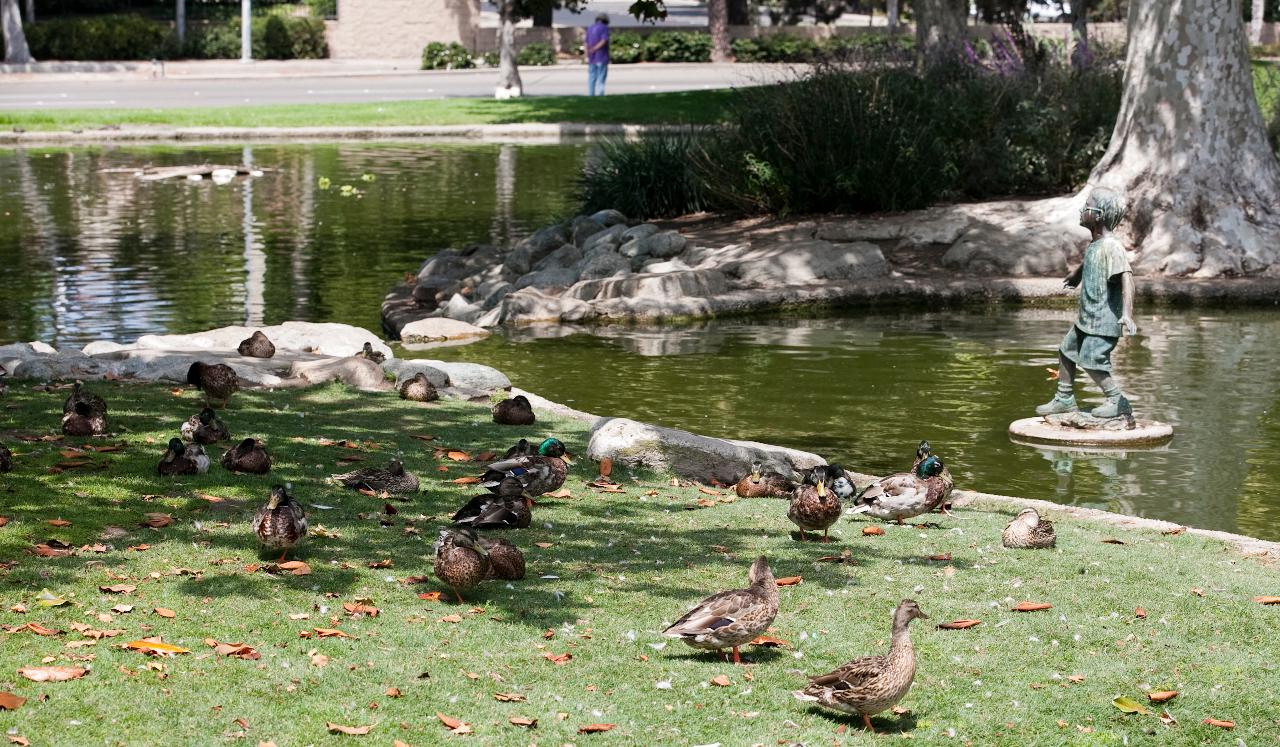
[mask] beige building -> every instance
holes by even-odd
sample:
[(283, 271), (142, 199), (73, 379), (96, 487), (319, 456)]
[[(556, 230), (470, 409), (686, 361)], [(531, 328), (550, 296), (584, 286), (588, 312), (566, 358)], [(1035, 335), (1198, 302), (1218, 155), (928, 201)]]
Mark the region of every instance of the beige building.
[(480, 14), (480, 0), (338, 0), (337, 20), (327, 22), (330, 57), (351, 59), (360, 58), (420, 58), (424, 46), (430, 41), (459, 42), (469, 48), (473, 47)]

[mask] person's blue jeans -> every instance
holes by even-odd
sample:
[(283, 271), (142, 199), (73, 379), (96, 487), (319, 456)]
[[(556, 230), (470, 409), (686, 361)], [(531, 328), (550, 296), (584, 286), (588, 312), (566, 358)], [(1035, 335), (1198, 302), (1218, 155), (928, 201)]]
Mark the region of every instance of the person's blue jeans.
[(588, 63), (588, 95), (593, 96), (604, 95), (608, 68), (608, 63)]

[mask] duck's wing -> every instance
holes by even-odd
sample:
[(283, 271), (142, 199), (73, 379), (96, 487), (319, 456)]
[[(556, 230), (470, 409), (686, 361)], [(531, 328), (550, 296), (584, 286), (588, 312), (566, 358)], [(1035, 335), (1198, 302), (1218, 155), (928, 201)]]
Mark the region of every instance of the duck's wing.
[(690, 637), (710, 633), (733, 624), (762, 602), (751, 590), (743, 589), (722, 592), (709, 596), (665, 630), (663, 634), (669, 637)]
[(855, 659), (828, 673), (810, 677), (811, 686), (841, 690), (852, 690), (865, 685), (881, 676), (890, 665), (887, 656), (880, 655)]

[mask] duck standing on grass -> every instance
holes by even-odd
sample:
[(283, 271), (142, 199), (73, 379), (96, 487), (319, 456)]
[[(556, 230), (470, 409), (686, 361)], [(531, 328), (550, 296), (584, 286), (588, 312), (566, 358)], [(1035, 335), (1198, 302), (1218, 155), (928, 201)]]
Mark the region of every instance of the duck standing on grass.
[(516, 395), (516, 396), (496, 403), (492, 409), (492, 418), (494, 423), (508, 425), (521, 426), (534, 425), (536, 418), (529, 401), (524, 395)]
[(732, 648), (733, 663), (741, 664), (739, 647), (746, 644), (767, 630), (779, 611), (779, 595), (776, 582), (765, 556), (759, 556), (749, 570), (750, 587), (744, 589), (725, 591), (707, 597), (663, 632), (664, 636), (682, 640), (691, 647), (716, 651), (719, 656), (724, 648)]
[(269, 501), (257, 510), (252, 520), (252, 528), (262, 548), (272, 551), (281, 550), (281, 556), (277, 562), (283, 562), (289, 551), (295, 548), (306, 538), (308, 525), (303, 508), (287, 491), (291, 486), (276, 485), (271, 488)]
[(420, 402), (436, 401), (440, 398), (438, 392), (424, 372), (417, 372), (413, 377), (404, 381), (399, 388), (399, 397), (404, 400)]
[[(946, 495), (934, 510), (940, 511), (945, 514), (951, 515), (947, 508), (947, 501), (954, 486), (954, 480), (949, 470), (944, 464), (940, 476), (946, 491)], [(932, 448), (929, 440), (922, 440), (918, 446), (910, 472), (915, 473), (922, 462), (932, 455)]]
[(459, 604), (465, 603), (460, 591), (471, 589), (486, 578), (491, 570), (486, 548), (478, 541), (477, 535), (469, 529), (442, 528), (434, 549), (435, 556), (433, 570), (436, 576), (453, 590)]
[(240, 387), (240, 381), (234, 370), (226, 364), (208, 364), (198, 361), (190, 366), (187, 376), (187, 383), (191, 384), (206, 395), (207, 403), (210, 407), (214, 399), (220, 400), (221, 407), (225, 408), (229, 399)]
[(345, 487), (358, 490), (364, 489), (376, 492), (384, 491), (388, 493), (416, 493), (419, 488), (419, 480), (417, 476), (407, 472), (400, 458), (393, 458), (385, 468), (373, 467), (361, 468), (347, 473), (332, 475), (331, 479), (338, 481)]
[(481, 479), (481, 486), (493, 492), (497, 491), (505, 477), (514, 477), (523, 485), (526, 493), (531, 496), (537, 496), (556, 491), (563, 486), (570, 461), (567, 456), (564, 444), (555, 438), (546, 438), (539, 446), (535, 455), (517, 456), (490, 464)]
[(800, 528), (800, 541), (806, 541), (805, 531), (823, 531), (822, 542), (829, 542), (829, 527), (835, 523), (843, 512), (839, 499), (831, 489), (831, 484), (837, 476), (828, 469), (828, 465), (820, 465), (813, 468), (806, 477), (804, 484), (797, 487), (792, 496), (787, 517)]
[(76, 381), (72, 392), (64, 402), (64, 414), (62, 420), (62, 431), (65, 435), (82, 437), (87, 436), (99, 436), (107, 434), (107, 405), (102, 397), (84, 388), (81, 382)]
[(272, 465), (272, 461), (263, 444), (255, 439), (246, 437), (235, 446), (226, 450), (221, 459), (222, 466), (228, 470), (236, 473), (265, 474), (269, 472)]
[(276, 349), (274, 345), (264, 333), (260, 331), (254, 331), (250, 337), (240, 342), (238, 347), (238, 351), (241, 356), (260, 358), (270, 358), (274, 356)]
[(207, 473), (210, 463), (210, 459), (205, 453), (203, 447), (198, 444), (184, 445), (180, 438), (175, 437), (169, 441), (167, 450), (157, 468), (159, 474), (163, 476), (176, 476), (200, 474)]
[(1023, 510), (1007, 524), (1002, 533), (1002, 543), (1004, 547), (1012, 549), (1049, 549), (1056, 547), (1056, 534), (1052, 521), (1041, 518), (1035, 509), (1030, 507)]
[(452, 520), (456, 525), (469, 527), (473, 529), (494, 529), (527, 528), (531, 522), (532, 499), (525, 491), (518, 479), (508, 476), (501, 481), (496, 493), (485, 493), (475, 496), (452, 516)]
[(205, 407), (198, 414), (194, 415), (180, 426), (180, 432), (183, 439), (206, 445), (230, 439), (230, 434), (225, 424), (215, 413), (211, 408)]
[(858, 497), (853, 513), (866, 513), (884, 520), (895, 519), (898, 524), (902, 524), (904, 518), (910, 518), (931, 512), (946, 501), (950, 494), (951, 486), (944, 473), (945, 467), (941, 459), (934, 455), (930, 455), (921, 461), (912, 473), (899, 473), (882, 478), (868, 486)]
[(874, 732), (870, 716), (890, 708), (900, 701), (911, 688), (916, 669), (915, 653), (908, 629), (910, 622), (916, 618), (929, 619), (914, 600), (904, 598), (894, 612), (890, 649), (886, 655), (866, 657), (855, 659), (828, 673), (811, 677), (809, 685), (792, 693), (797, 700), (814, 703), (843, 713), (860, 715), (867, 730)]
[(735, 492), (740, 497), (770, 497), (787, 498), (791, 496), (796, 486), (792, 480), (777, 472), (772, 471), (764, 472), (761, 460), (752, 461), (751, 471), (735, 485)]

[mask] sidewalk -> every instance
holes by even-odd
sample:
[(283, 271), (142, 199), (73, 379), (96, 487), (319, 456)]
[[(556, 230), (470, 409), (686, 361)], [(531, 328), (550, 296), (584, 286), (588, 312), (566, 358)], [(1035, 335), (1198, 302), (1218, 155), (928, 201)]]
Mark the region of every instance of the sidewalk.
[(0, 65), (0, 74), (7, 80), (33, 80), (48, 81), (71, 80), (128, 80), (151, 79), (198, 80), (303, 77), (310, 78), (408, 75), (420, 73), (421, 61), (416, 58), (401, 59), (256, 60), (246, 64), (236, 60), (197, 60), (106, 62), (74, 62), (68, 61), (38, 62), (27, 65)]

